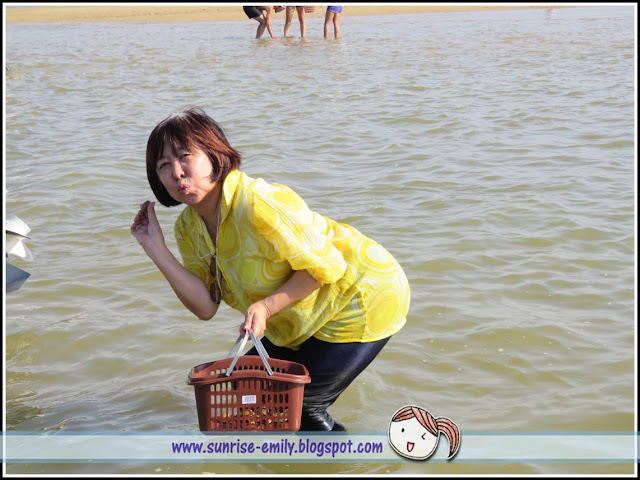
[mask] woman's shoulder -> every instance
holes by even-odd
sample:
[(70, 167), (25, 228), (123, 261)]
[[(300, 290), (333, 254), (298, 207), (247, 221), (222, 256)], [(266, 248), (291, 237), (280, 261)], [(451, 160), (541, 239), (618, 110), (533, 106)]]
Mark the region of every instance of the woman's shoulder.
[(271, 183), (260, 177), (252, 177), (243, 173), (237, 179), (233, 201), (235, 210), (249, 216), (254, 221), (258, 221), (263, 217), (272, 217), (273, 212), (277, 212), (284, 219), (294, 215), (307, 214), (308, 207), (304, 201), (294, 190), (287, 186), (279, 183)]
[(269, 183), (261, 177), (251, 177), (245, 173), (241, 172), (237, 183), (237, 191), (240, 191), (244, 195), (254, 198), (267, 199), (272, 197), (278, 192), (287, 192), (291, 190), (287, 187), (276, 183)]

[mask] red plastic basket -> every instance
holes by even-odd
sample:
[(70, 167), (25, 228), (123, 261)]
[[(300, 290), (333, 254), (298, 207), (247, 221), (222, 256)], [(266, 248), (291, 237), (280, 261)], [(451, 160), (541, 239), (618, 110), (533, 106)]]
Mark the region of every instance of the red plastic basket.
[(234, 359), (230, 355), (243, 337), (240, 337), (226, 359), (202, 364), (192, 368), (189, 374), (188, 384), (194, 386), (200, 431), (297, 431), (300, 427), (304, 390), (304, 384), (310, 383), (310, 377), (306, 368), (299, 363), (269, 358), (260, 342), (251, 333), (251, 337), (260, 356), (239, 356), (247, 340), (247, 334)]

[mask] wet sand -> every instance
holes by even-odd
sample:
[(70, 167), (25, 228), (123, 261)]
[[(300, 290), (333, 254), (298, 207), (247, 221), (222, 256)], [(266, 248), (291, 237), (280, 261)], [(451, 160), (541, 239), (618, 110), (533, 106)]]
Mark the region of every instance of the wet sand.
[[(188, 5), (182, 6), (121, 4), (112, 6), (94, 5), (66, 6), (43, 6), (24, 8), (6, 8), (6, 23), (77, 22), (200, 22), (249, 20), (240, 5)], [(361, 5), (345, 6), (343, 16), (404, 14), (415, 13), (438, 13), (510, 9), (530, 9), (553, 8), (548, 5), (449, 5), (445, 4), (437, 5)], [(306, 15), (310, 17), (324, 17), (326, 9), (325, 5), (317, 5), (314, 12)], [(285, 12), (275, 13), (275, 19), (284, 18)]]

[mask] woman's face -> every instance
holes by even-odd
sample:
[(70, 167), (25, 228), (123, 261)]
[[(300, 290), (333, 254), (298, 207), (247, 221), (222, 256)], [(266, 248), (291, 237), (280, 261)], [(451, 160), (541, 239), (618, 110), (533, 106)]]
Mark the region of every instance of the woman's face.
[(174, 155), (173, 149), (167, 144), (164, 149), (163, 154), (156, 164), (156, 170), (159, 178), (169, 194), (176, 200), (187, 205), (197, 205), (212, 190), (215, 184), (210, 179), (213, 171), (213, 167), (209, 158), (203, 151), (197, 148), (186, 149), (180, 146)]
[(430, 433), (415, 417), (401, 421), (392, 421), (389, 428), (388, 437), (391, 445), (397, 453), (409, 459), (424, 460), (433, 454), (436, 448), (438, 438)]

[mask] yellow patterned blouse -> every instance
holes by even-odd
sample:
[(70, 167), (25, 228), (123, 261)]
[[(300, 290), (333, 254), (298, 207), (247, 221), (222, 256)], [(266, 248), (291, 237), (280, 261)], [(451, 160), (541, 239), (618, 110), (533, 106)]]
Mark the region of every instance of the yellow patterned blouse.
[[(224, 182), (219, 240), (218, 265), (222, 278), (223, 299), (229, 306), (244, 313), (249, 306), (274, 292), (297, 270), (305, 269), (323, 285), (319, 289), (275, 314), (268, 320), (265, 335), (275, 345), (298, 349), (299, 345), (312, 336), (324, 341), (336, 343), (377, 341), (398, 332), (405, 325), (410, 299), (410, 292), (407, 278), (398, 263), (385, 249), (350, 226), (338, 223), (309, 209), (303, 200), (288, 187), (251, 178), (244, 173), (235, 170), (230, 172)], [(200, 277), (208, 288), (213, 280), (208, 266), (216, 251), (201, 217), (188, 205), (175, 222), (175, 235), (185, 268)]]

